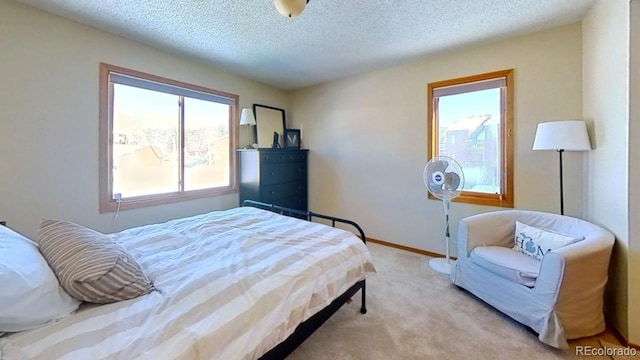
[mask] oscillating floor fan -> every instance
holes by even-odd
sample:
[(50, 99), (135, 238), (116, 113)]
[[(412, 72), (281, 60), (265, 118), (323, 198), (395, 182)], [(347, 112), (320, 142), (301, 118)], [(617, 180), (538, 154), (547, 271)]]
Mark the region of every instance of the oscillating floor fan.
[(446, 226), (445, 231), (445, 258), (437, 258), (429, 260), (429, 266), (436, 271), (445, 274), (450, 274), (453, 263), (450, 259), (449, 248), (450, 233), (449, 230), (449, 212), (451, 200), (460, 195), (464, 185), (464, 175), (460, 164), (452, 158), (445, 156), (438, 156), (431, 159), (426, 165), (423, 172), (423, 177), (424, 183), (429, 193), (435, 197), (443, 201)]

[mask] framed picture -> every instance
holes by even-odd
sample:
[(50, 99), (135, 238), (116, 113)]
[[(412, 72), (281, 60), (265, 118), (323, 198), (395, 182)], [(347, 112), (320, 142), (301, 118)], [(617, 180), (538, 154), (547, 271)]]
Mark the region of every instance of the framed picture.
[(284, 148), (294, 148), (299, 149), (300, 147), (300, 137), (301, 131), (298, 129), (285, 129), (284, 134)]

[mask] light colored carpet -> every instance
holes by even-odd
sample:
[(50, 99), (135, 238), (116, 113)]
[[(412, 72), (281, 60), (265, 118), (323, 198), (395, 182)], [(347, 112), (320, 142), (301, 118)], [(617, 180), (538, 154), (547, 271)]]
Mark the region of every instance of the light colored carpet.
[(351, 304), (346, 304), (294, 352), (287, 358), (292, 360), (395, 359), (574, 359), (571, 351), (557, 350), (539, 342), (535, 335), (519, 324), (452, 284), (447, 276), (435, 273), (426, 264), (428, 257), (375, 244), (368, 243), (378, 273), (367, 280), (367, 315), (360, 314), (360, 292), (355, 296)]

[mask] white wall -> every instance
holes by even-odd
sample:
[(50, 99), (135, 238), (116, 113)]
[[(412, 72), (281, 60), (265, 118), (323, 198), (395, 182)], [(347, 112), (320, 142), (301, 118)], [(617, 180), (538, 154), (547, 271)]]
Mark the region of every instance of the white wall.
[[(235, 194), (175, 204), (121, 212), (117, 223), (111, 228), (112, 214), (98, 214), (98, 80), (99, 63), (104, 62), (207, 87), (238, 94), (241, 107), (250, 107), (253, 102), (286, 108), (288, 95), (271, 87), (116, 36), (39, 11), (13, 1), (0, 1), (0, 76), (2, 83), (0, 90), (0, 197), (0, 220), (7, 220), (11, 227), (29, 236), (35, 236), (41, 217), (52, 217), (70, 220), (104, 231), (113, 231), (127, 227), (219, 209), (237, 206), (239, 197)], [(240, 144), (246, 144), (246, 131), (240, 131)]]
[(629, 58), (628, 54), (629, 34), (629, 0), (614, 0), (612, 1), (597, 1), (583, 21), (583, 116), (590, 122), (590, 130), (595, 149), (588, 154), (586, 216), (588, 220), (606, 227), (616, 235), (616, 240), (605, 304), (606, 312), (618, 330), (626, 336), (629, 332), (627, 311), (629, 307), (628, 284), (629, 212), (628, 189), (629, 183), (628, 158), (629, 140)]
[[(581, 118), (581, 30), (580, 23), (555, 29), (497, 43), (423, 59), (412, 63), (297, 91), (292, 94), (289, 119), (296, 125), (303, 125), (303, 143), (310, 148), (310, 208), (315, 211), (336, 214), (361, 222), (369, 237), (424, 250), (444, 253), (444, 216), (441, 202), (426, 199), (426, 192), (422, 179), (422, 171), (427, 159), (426, 86), (431, 82), (511, 68), (515, 68), (515, 207), (559, 212), (558, 157), (557, 152), (533, 152), (531, 148), (537, 123), (557, 119)], [(582, 211), (582, 172), (584, 153), (565, 153), (565, 210), (568, 215), (580, 215)], [(497, 209), (454, 202), (451, 208), (453, 225), (463, 216)]]
[(629, 293), (628, 303), (636, 306), (629, 306), (628, 312), (629, 324), (629, 341), (634, 344), (640, 344), (640, 296), (640, 222), (630, 219), (640, 219), (640, 189), (637, 184), (640, 180), (640, 70), (640, 22), (640, 3), (633, 0), (630, 4), (631, 11), (630, 20), (630, 68), (636, 71), (630, 71), (630, 106), (629, 129), (629, 237), (628, 275)]

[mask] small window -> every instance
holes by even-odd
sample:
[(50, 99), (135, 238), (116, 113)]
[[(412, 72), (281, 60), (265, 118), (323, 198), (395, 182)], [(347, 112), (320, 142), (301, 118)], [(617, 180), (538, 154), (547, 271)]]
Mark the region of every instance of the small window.
[(513, 69), (485, 74), (433, 83), (428, 84), (428, 159), (437, 156), (449, 156), (459, 162), (463, 169), (465, 177), (465, 183), (462, 193), (455, 201), (494, 206), (514, 207), (513, 172)]
[(119, 198), (121, 208), (133, 208), (230, 193), (236, 188), (235, 169), (235, 140), (238, 96), (101, 63), (100, 89), (100, 212), (112, 211), (117, 208)]

